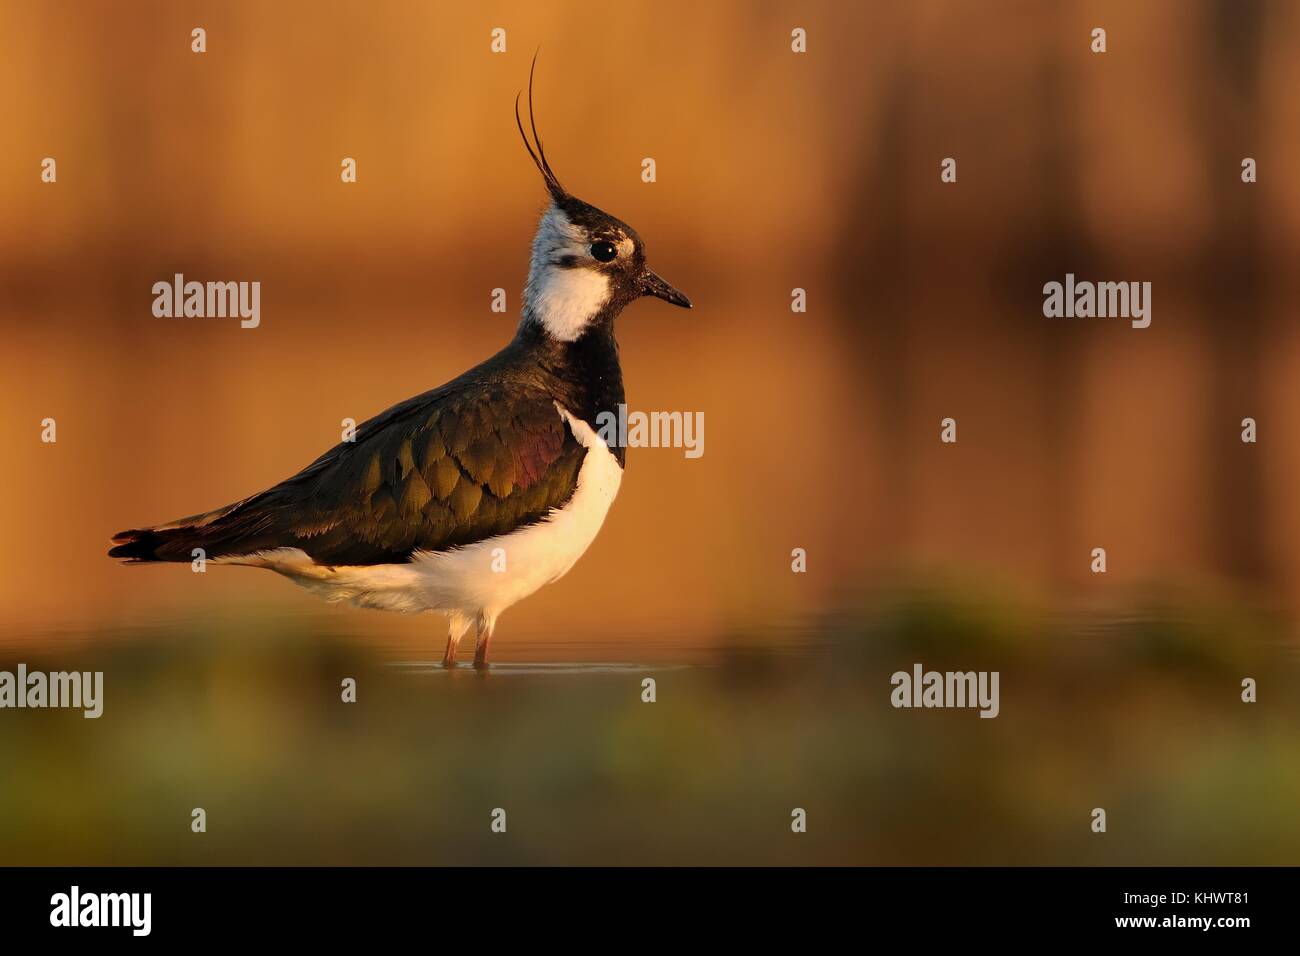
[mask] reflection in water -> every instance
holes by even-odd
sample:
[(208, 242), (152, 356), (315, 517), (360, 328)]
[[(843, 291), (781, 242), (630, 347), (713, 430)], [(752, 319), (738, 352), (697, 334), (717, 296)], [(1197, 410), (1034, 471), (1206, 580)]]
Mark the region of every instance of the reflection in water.
[(547, 675), (552, 676), (590, 674), (639, 674), (687, 669), (691, 665), (677, 664), (653, 664), (610, 662), (603, 663), (597, 662), (503, 663), (492, 662), (486, 671), (479, 671), (469, 665), (459, 665), (454, 668), (444, 668), (440, 661), (403, 661), (391, 662), (389, 666), (410, 673), (454, 676), (467, 673), (482, 676), (528, 676)]

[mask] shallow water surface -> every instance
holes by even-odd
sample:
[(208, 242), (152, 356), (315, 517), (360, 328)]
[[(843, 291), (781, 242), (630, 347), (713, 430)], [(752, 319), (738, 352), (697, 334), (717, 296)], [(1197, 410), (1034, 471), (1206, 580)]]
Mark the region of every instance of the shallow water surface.
[[(1299, 857), (1300, 684), (1289, 643), (1234, 612), (1046, 615), (990, 602), (907, 596), (862, 612), (745, 627), (683, 645), (653, 633), (615, 634), (599, 641), (551, 640), (520, 627), (487, 672), (440, 667), (441, 642), (330, 629), (314, 619), (229, 614), (47, 635), (0, 646), (0, 666), (103, 671), (103, 716), (89, 721), (71, 710), (0, 710), (0, 858), (13, 863), (76, 864), (143, 863), (653, 863), (1287, 863)], [(894, 709), (890, 675), (918, 663), (928, 668), (999, 671), (1000, 715), (986, 720), (970, 709)], [(1104, 806), (1123, 839), (1097, 838), (1087, 826), (1095, 806)], [(1260, 704), (1240, 701), (1242, 674), (1259, 681)], [(207, 811), (208, 832), (189, 830), (195, 807)], [(496, 809), (508, 814), (507, 834), (489, 829)], [(807, 814), (807, 833), (789, 829), (796, 808)], [(655, 701), (642, 699), (645, 677), (656, 679)]]

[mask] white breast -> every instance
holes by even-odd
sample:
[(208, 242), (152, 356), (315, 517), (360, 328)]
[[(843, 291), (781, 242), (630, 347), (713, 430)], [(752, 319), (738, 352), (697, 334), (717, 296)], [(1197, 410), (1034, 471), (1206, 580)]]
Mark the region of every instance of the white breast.
[(435, 610), (495, 618), (503, 610), (566, 574), (595, 538), (618, 491), (623, 471), (607, 446), (589, 426), (557, 405), (558, 412), (587, 451), (579, 471), (576, 488), (569, 501), (540, 521), (512, 532), (443, 552), (417, 552), (408, 564), (319, 567), (300, 549), (283, 549), (225, 562), (257, 565), (274, 569), (332, 601), (348, 601), (361, 606), (409, 612)]

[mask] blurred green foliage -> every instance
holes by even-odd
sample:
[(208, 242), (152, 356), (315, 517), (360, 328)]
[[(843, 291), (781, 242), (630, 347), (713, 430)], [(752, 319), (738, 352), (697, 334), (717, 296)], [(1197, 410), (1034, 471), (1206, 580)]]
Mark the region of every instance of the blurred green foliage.
[[(3, 651), (4, 665), (105, 671), (105, 714), (96, 721), (68, 711), (0, 711), (0, 861), (9, 864), (972, 864), (1294, 864), (1300, 856), (1300, 713), (1294, 652), (1269, 614), (1202, 594), (1147, 592), (1120, 609), (1050, 610), (985, 587), (953, 585), (924, 589), (905, 585), (850, 602), (863, 610), (734, 633), (703, 665), (552, 669), (503, 664), (489, 674), (390, 664), (343, 634), (306, 633), (290, 624), (231, 619), (175, 627), (44, 656)], [(889, 705), (890, 675), (917, 662), (929, 669), (995, 669), (1001, 672), (1001, 715), (988, 721), (972, 710), (895, 710)], [(1107, 808), (1109, 832), (1097, 836), (1088, 828), (1092, 807)], [(1241, 679), (1258, 680), (1259, 703), (1241, 703)], [(344, 677), (358, 679), (358, 703), (339, 700)], [(808, 833), (789, 831), (794, 807), (807, 809)], [(657, 678), (657, 703), (640, 702), (644, 676)], [(495, 807), (508, 811), (505, 835), (488, 828)], [(207, 810), (207, 833), (189, 830), (194, 807)]]

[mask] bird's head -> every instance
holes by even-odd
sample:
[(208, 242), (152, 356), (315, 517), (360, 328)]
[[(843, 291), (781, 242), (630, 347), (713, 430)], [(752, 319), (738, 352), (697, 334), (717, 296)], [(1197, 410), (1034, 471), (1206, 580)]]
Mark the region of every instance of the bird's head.
[(554, 340), (574, 342), (590, 330), (612, 322), (625, 305), (641, 296), (653, 296), (682, 307), (691, 308), (691, 300), (647, 267), (643, 242), (634, 229), (617, 218), (571, 195), (562, 187), (548, 163), (536, 127), (532, 104), (532, 75), (530, 71), (529, 92), (530, 126), (537, 149), (530, 143), (519, 115), (519, 98), (516, 102), (516, 118), (521, 136), (545, 182), (551, 201), (541, 218), (533, 244), (529, 273), (524, 295), (524, 323), (535, 322)]

